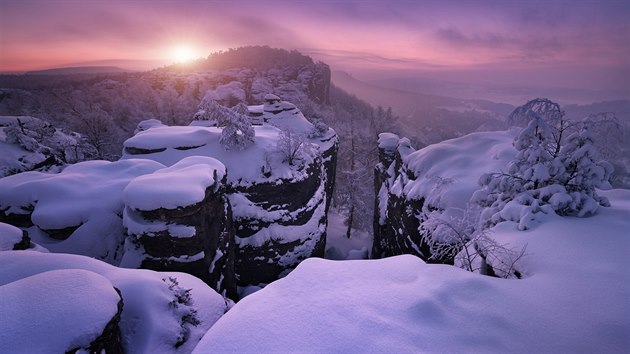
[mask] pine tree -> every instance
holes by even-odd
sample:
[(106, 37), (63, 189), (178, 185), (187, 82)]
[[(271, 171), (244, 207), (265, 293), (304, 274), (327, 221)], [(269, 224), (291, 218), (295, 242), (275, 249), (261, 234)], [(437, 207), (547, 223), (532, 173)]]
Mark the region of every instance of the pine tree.
[(607, 187), (609, 178), (612, 172), (612, 167), (608, 162), (599, 160), (597, 151), (594, 146), (594, 142), (589, 131), (586, 127), (580, 131), (569, 136), (561, 151), (565, 171), (560, 182), (564, 185), (568, 193), (571, 197), (571, 202), (563, 204), (557, 208), (560, 214), (565, 215), (587, 216), (595, 213), (599, 205), (607, 206), (609, 203), (607, 199), (597, 195), (596, 188)]
[(521, 230), (530, 228), (538, 212), (554, 212), (560, 215), (572, 215), (580, 217), (594, 214), (600, 205), (609, 206), (608, 200), (597, 195), (596, 188), (607, 187), (612, 168), (610, 164), (604, 161), (600, 161), (592, 139), (587, 129), (572, 134), (556, 146), (559, 137), (543, 118), (534, 112), (529, 112), (533, 118), (513, 142), (518, 154), (509, 165), (507, 173), (492, 173), (483, 175), (479, 182), (482, 188), (473, 194), (472, 200), (483, 208), (480, 218), (484, 227), (490, 226), (505, 220), (517, 221)]

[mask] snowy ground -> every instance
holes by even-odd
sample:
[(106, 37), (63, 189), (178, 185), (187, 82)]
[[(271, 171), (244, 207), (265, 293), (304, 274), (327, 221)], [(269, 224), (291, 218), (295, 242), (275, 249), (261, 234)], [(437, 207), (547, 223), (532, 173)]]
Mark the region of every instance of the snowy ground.
[(384, 259), (340, 262), (318, 259), (308, 259), (289, 275), (241, 301), (213, 326), (194, 352), (471, 352), (568, 352), (601, 353), (628, 352), (630, 348), (630, 270), (629, 262), (630, 242), (630, 190), (613, 190), (602, 193), (611, 200), (613, 207), (600, 209), (599, 215), (580, 219), (567, 217), (549, 216), (532, 230), (518, 231), (515, 222), (505, 222), (494, 227), (494, 238), (516, 246), (528, 243), (528, 256), (524, 259), (528, 277), (522, 280), (507, 280), (477, 275), (448, 265), (428, 265), (414, 256), (401, 256)]
[(372, 236), (364, 231), (353, 229), (350, 238), (346, 238), (347, 227), (344, 223), (345, 219), (337, 210), (331, 209), (328, 214), (327, 240), (326, 245), (325, 258), (332, 260), (367, 259), (372, 245)]

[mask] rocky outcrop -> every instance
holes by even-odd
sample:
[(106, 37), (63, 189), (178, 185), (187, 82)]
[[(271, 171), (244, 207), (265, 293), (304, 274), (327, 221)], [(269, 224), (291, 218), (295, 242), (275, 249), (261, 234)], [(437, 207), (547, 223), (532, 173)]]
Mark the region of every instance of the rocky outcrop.
[[(123, 221), (128, 236), (125, 254), (121, 265), (163, 271), (177, 271), (189, 273), (201, 279), (218, 292), (231, 298), (237, 297), (234, 273), (234, 233), (232, 225), (231, 208), (225, 194), (226, 175), (224, 166), (214, 159), (201, 157), (189, 157), (168, 168), (134, 179), (125, 190), (125, 207)], [(202, 195), (188, 198), (180, 197), (188, 192), (182, 189), (199, 189), (203, 191)], [(144, 199), (155, 199), (155, 203), (146, 203)]]
[[(285, 275), (308, 257), (323, 257), (326, 241), (327, 214), (334, 186), (338, 137), (332, 129), (313, 126), (295, 105), (270, 96), (273, 100), (260, 108), (267, 124), (254, 127), (255, 139), (241, 150), (227, 150), (221, 141), (222, 128), (199, 126), (165, 126), (151, 122), (125, 143), (123, 160), (117, 162), (95, 161), (77, 163), (54, 175), (32, 172), (0, 178), (0, 220), (27, 229), (36, 242), (52, 252), (82, 254), (122, 267), (185, 272), (201, 279), (218, 292), (237, 300), (236, 286), (265, 285)], [(289, 151), (292, 145), (298, 151)]]
[[(326, 241), (327, 211), (330, 205), (334, 183), (338, 137), (332, 129), (322, 132), (319, 136), (308, 138), (313, 126), (294, 105), (274, 95), (265, 95), (265, 104), (249, 110), (260, 111), (265, 123), (254, 127), (255, 140), (241, 151), (227, 151), (220, 143), (221, 128), (193, 124), (187, 127), (175, 127), (157, 126), (141, 132), (125, 142), (125, 158), (137, 158), (152, 159), (167, 165), (191, 156), (210, 156), (219, 160), (226, 166), (225, 192), (231, 206), (234, 231), (234, 271), (238, 286), (265, 285), (283, 276), (308, 257), (323, 257)], [(293, 162), (287, 161), (282, 145), (282, 139), (300, 139), (302, 145)], [(183, 150), (178, 148), (184, 144), (198, 146)], [(162, 221), (179, 222), (167, 215)], [(206, 215), (208, 211), (200, 209), (196, 212)], [(292, 137), (286, 135), (287, 130), (291, 132)]]
[(0, 179), (0, 221), (26, 230), (34, 243), (54, 252), (77, 254), (88, 256), (116, 265), (121, 261), (124, 238), (122, 219), (123, 209), (122, 192), (132, 179), (165, 167), (164, 165), (148, 160), (110, 162), (106, 161), (88, 161), (70, 165), (58, 174), (35, 172), (20, 173)]
[(310, 96), (315, 98), (319, 103), (325, 104), (329, 104), (329, 97), (331, 77), (331, 71), (329, 66), (325, 63), (319, 62), (314, 65), (313, 76), (309, 83), (308, 88), (308, 92)]
[[(55, 269), (30, 275), (38, 266), (29, 264), (28, 271), (13, 276), (19, 278), (8, 282), (4, 279), (0, 280), (0, 296), (4, 304), (14, 306), (0, 306), (0, 316), (3, 322), (2, 344), (3, 352), (14, 353), (39, 353), (43, 352), (68, 353), (84, 352), (97, 353), (123, 353), (121, 338), (121, 321), (124, 305), (121, 293), (107, 278), (94, 272), (82, 269)], [(10, 253), (22, 254), (27, 258), (31, 252), (2, 252), (11, 258)], [(14, 265), (2, 264), (9, 267)]]
[(379, 162), (375, 168), (375, 193), (374, 238), (372, 252), (372, 258), (382, 258), (404, 254), (412, 254), (427, 260), (430, 255), (429, 249), (422, 241), (418, 216), (422, 214), (423, 200), (408, 199), (402, 193), (402, 184), (406, 179), (413, 178), (411, 172), (404, 168), (403, 158), (414, 151), (407, 138), (400, 139), (397, 135), (389, 133), (382, 133), (379, 135), (378, 148)]
[(376, 199), (375, 204), (373, 257), (378, 258), (402, 254), (414, 254), (431, 263), (453, 263), (458, 252), (469, 239), (484, 237), (478, 231), (479, 208), (470, 200), (479, 187), (479, 178), (490, 171), (503, 171), (516, 153), (512, 144), (516, 131), (512, 131), (475, 133), (429, 146), (417, 151), (410, 147), (409, 140), (389, 133), (379, 134), (379, 162), (375, 170)]
[(235, 222), (238, 248), (235, 267), (240, 285), (261, 284), (267, 284), (277, 279), (308, 257), (324, 257), (327, 219), (326, 212), (328, 206), (326, 188), (328, 183), (327, 174), (321, 159), (317, 158), (309, 165), (305, 167), (306, 177), (302, 180), (280, 180), (255, 184), (245, 188), (237, 187), (230, 198), (236, 211), (234, 221)]

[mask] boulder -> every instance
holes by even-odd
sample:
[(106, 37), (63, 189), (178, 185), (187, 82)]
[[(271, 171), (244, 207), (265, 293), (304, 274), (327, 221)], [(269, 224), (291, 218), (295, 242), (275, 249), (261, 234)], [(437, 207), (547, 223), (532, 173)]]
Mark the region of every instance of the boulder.
[(0, 316), (3, 322), (3, 329), (0, 334), (3, 351), (10, 352), (54, 352), (59, 353), (67, 352), (74, 353), (81, 349), (94, 353), (99, 353), (103, 350), (107, 353), (122, 353), (120, 330), (120, 324), (123, 307), (123, 301), (119, 291), (105, 277), (90, 271), (79, 269), (64, 269), (44, 272), (17, 280), (0, 286)]
[(31, 241), (29, 236), (27, 232), (16, 227), (12, 225), (7, 224), (0, 222), (0, 251), (17, 250), (25, 250), (31, 248)]

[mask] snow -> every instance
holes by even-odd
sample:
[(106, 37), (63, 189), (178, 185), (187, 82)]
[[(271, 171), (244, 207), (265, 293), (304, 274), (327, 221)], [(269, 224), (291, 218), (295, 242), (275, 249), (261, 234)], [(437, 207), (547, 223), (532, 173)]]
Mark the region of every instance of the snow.
[(480, 176), (485, 173), (504, 169), (508, 162), (516, 155), (516, 151), (512, 145), (516, 131), (509, 131), (474, 133), (463, 137), (445, 141), (414, 152), (404, 159), (405, 166), (418, 178), (405, 185), (404, 194), (411, 199), (420, 199), (424, 197), (439, 197), (440, 206), (452, 205), (465, 206), (474, 191), (479, 189), (478, 178), (470, 176)]
[[(169, 272), (156, 272), (148, 270), (118, 268), (88, 257), (65, 254), (50, 254), (28, 251), (0, 251), (0, 289), (40, 273), (39, 283), (47, 284), (58, 282), (49, 280), (49, 274), (45, 272), (67, 269), (80, 269), (105, 278), (115, 287), (121, 291), (124, 304), (121, 322), (121, 336), (126, 353), (189, 353), (203, 335), (227, 310), (228, 306), (223, 298), (199, 279), (185, 273)], [(174, 277), (182, 288), (190, 289), (194, 308), (201, 323), (197, 326), (188, 326), (191, 332), (189, 340), (176, 350), (174, 346), (182, 329), (179, 314), (169, 304), (175, 296), (164, 279)], [(66, 291), (67, 295), (76, 300), (78, 310), (82, 309), (86, 311), (75, 313), (72, 306), (65, 307), (71, 314), (62, 316), (64, 329), (74, 321), (81, 324), (83, 315), (90, 312), (92, 307), (100, 307), (101, 302), (100, 297), (108, 297), (108, 291), (80, 291)], [(22, 289), (21, 296), (27, 298), (46, 297), (37, 307), (47, 307), (52, 303), (63, 299), (49, 298), (48, 291), (33, 291), (37, 287), (29, 287), (27, 292)], [(29, 326), (34, 321), (24, 320), (14, 322), (16, 330)], [(0, 306), (15, 305), (1, 297)], [(61, 337), (58, 322), (53, 336)], [(40, 352), (64, 352), (64, 350), (43, 350)], [(4, 335), (8, 331), (3, 328), (0, 335)], [(21, 350), (10, 350), (7, 352), (26, 352)], [(44, 343), (55, 339), (41, 339)], [(61, 309), (51, 307), (50, 311), (56, 311)], [(25, 305), (28, 303), (19, 301), (16, 303)], [(3, 325), (7, 317), (2, 316)], [(50, 292), (51, 297), (56, 293)]]
[(0, 251), (13, 250), (14, 245), (18, 243), (22, 240), (23, 235), (22, 230), (14, 226), (4, 223), (0, 223)]
[[(0, 209), (8, 208), (7, 213), (25, 214), (29, 208), (33, 208), (31, 219), (35, 225), (27, 230), (34, 242), (53, 252), (64, 252), (97, 257), (115, 263), (117, 257), (116, 251), (123, 238), (122, 222), (120, 218), (123, 208), (123, 190), (131, 180), (139, 176), (164, 168), (161, 164), (148, 160), (139, 160), (135, 159), (115, 162), (101, 161), (88, 161), (71, 165), (58, 174), (48, 174), (37, 172), (27, 172), (0, 179)], [(54, 240), (41, 230), (62, 230), (69, 227), (78, 227), (68, 239), (62, 241)]]
[(216, 159), (202, 156), (189, 156), (169, 167), (158, 170), (151, 174), (140, 176), (132, 180), (124, 190), (123, 199), (126, 206), (139, 210), (175, 209), (179, 207), (184, 207), (197, 204), (205, 199), (206, 191), (209, 187), (219, 183), (226, 173), (224, 165)]
[(80, 134), (63, 129), (58, 129), (43, 120), (28, 116), (0, 116), (0, 157), (0, 177), (9, 175), (24, 171), (35, 170), (54, 172), (58, 172), (68, 163), (72, 163), (95, 157), (96, 149), (90, 144)]
[(38, 172), (28, 172), (0, 179), (0, 203), (2, 207), (35, 206), (32, 216), (32, 221), (42, 229), (62, 229), (67, 227), (80, 225), (88, 221), (91, 215), (106, 212), (110, 212), (122, 209), (121, 192), (130, 180), (139, 175), (150, 173), (163, 166), (152, 161), (129, 160), (116, 162), (100, 161), (88, 161), (69, 166), (59, 174), (46, 174)]
[[(255, 141), (243, 150), (227, 150), (218, 142), (222, 129), (217, 127), (183, 126), (156, 127), (139, 133), (125, 142), (125, 148), (147, 149), (153, 150), (166, 149), (158, 152), (139, 154), (131, 154), (125, 149), (122, 159), (143, 158), (155, 160), (167, 166), (171, 166), (188, 156), (210, 156), (222, 162), (228, 170), (228, 183), (235, 186), (240, 185), (247, 186), (254, 182), (283, 179), (292, 180), (301, 180), (306, 177), (303, 172), (283, 163), (281, 154), (277, 151), (276, 146), (280, 130), (272, 126), (267, 125), (263, 126), (255, 126)], [(271, 173), (270, 177), (264, 177), (261, 171), (263, 167), (267, 162), (271, 163)], [(204, 142), (198, 141), (191, 142), (188, 138), (192, 136), (202, 136)]]
[(628, 352), (630, 348), (630, 269), (627, 256), (630, 251), (630, 219), (630, 190), (614, 190), (601, 193), (611, 200), (612, 207), (603, 209), (595, 216), (581, 219), (551, 215), (533, 230), (518, 232), (514, 223), (506, 222), (495, 226), (492, 236), (500, 242), (508, 242), (516, 246), (528, 243), (525, 266), (530, 276), (523, 280), (507, 280), (478, 275), (447, 265), (428, 265), (418, 258), (408, 255), (376, 260), (338, 262), (313, 258), (303, 261), (292, 273), (242, 300), (211, 328), (194, 352), (520, 352)]
[(388, 133), (386, 132), (384, 133), (380, 133), (378, 137), (378, 146), (380, 149), (384, 149), (388, 151), (391, 151), (396, 149), (397, 148), (399, 139), (400, 139), (398, 135), (392, 133)]
[(164, 126), (162, 122), (160, 120), (156, 119), (148, 119), (139, 122), (135, 131), (134, 134), (137, 134), (138, 132), (147, 130), (155, 127)]
[(140, 131), (125, 142), (125, 147), (131, 147), (139, 149), (154, 150), (166, 148), (176, 148), (199, 147), (203, 146), (215, 139), (213, 131), (196, 127), (184, 126), (174, 127), (157, 125), (145, 131)]
[(345, 225), (345, 217), (334, 209), (330, 209), (328, 215), (328, 223), (326, 233), (326, 243), (325, 258), (333, 260), (366, 259), (371, 251), (372, 241), (372, 236), (365, 231), (352, 229), (350, 238), (346, 238), (347, 225)]
[(0, 286), (0, 317), (3, 323), (0, 333), (0, 341), (3, 353), (62, 353), (80, 347), (85, 348), (101, 334), (107, 324), (117, 314), (120, 298), (109, 280), (95, 273), (79, 269), (63, 269), (39, 273)]
[(289, 130), (298, 134), (308, 135), (313, 128), (313, 124), (311, 124), (297, 107), (292, 103), (285, 101), (282, 101), (271, 104), (267, 103), (264, 104), (264, 112), (263, 116), (265, 121), (272, 125), (277, 127), (282, 130)]
[(190, 238), (196, 236), (196, 229), (192, 226), (169, 223), (158, 221), (150, 221), (145, 219), (136, 211), (126, 207), (123, 212), (123, 222), (128, 234), (133, 235), (153, 236), (161, 232), (167, 231), (170, 237), (183, 238)]

